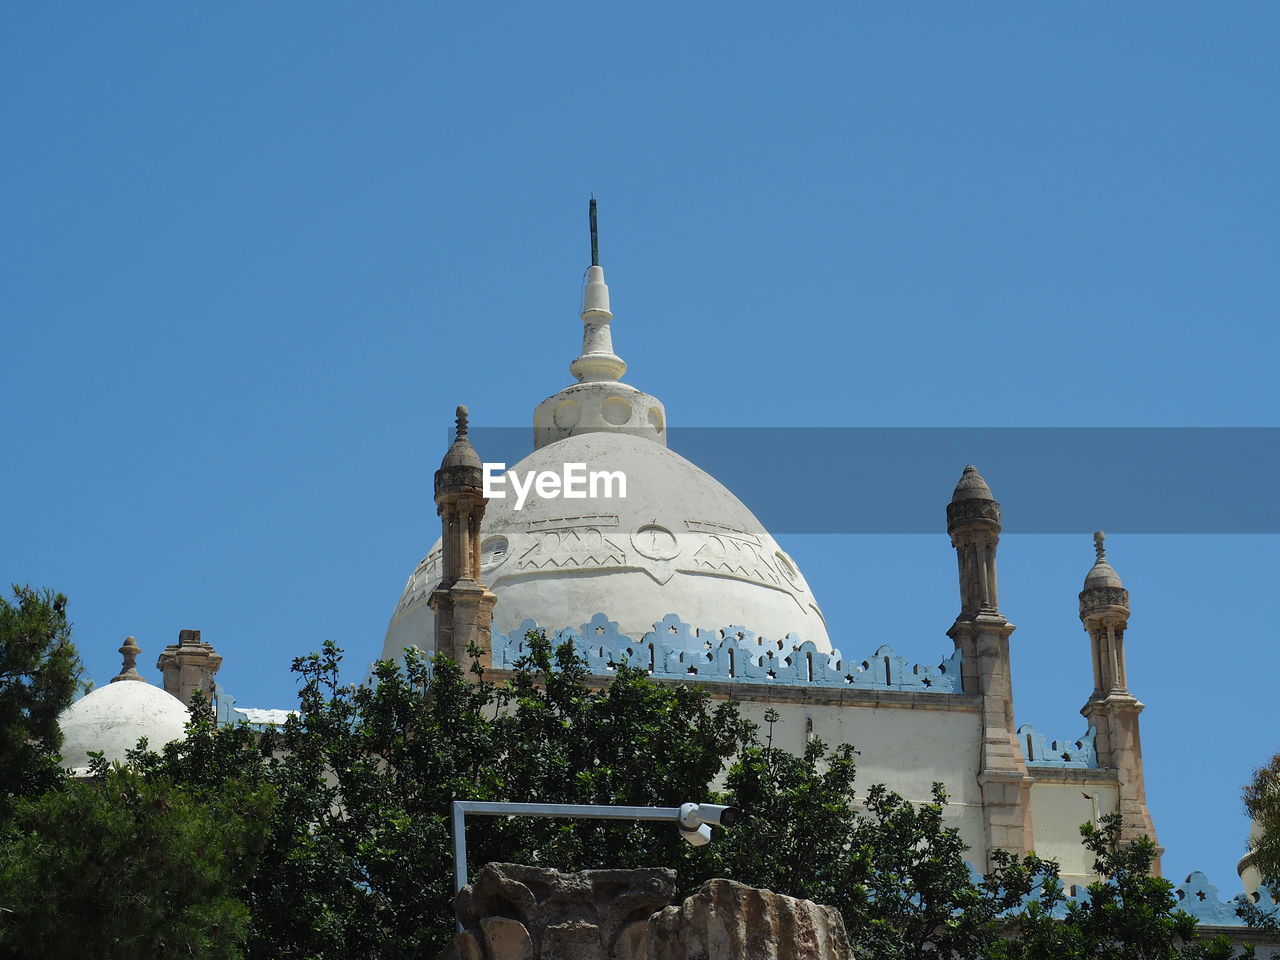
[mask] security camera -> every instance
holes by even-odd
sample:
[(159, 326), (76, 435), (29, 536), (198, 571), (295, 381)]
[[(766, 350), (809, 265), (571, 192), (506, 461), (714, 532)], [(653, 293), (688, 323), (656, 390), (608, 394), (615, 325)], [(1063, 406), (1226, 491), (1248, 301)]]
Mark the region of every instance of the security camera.
[(705, 803), (701, 804), (693, 803), (683, 803), (680, 808), (680, 824), (683, 830), (695, 830), (700, 825), (715, 825), (730, 827), (736, 822), (740, 811), (735, 807)]
[(697, 816), (705, 824), (711, 824), (726, 827), (732, 827), (738, 819), (740, 812), (738, 808), (713, 804), (704, 803), (697, 805)]
[(684, 840), (693, 846), (702, 846), (710, 843), (712, 838), (711, 828), (705, 824), (701, 824), (695, 830), (681, 829), (680, 832)]

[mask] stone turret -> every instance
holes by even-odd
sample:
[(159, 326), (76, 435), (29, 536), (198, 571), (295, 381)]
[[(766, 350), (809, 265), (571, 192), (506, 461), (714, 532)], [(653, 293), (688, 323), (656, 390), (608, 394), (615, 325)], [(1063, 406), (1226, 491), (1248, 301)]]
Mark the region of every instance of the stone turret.
[[(1123, 818), (1122, 840), (1133, 840), (1145, 835), (1155, 840), (1156, 834), (1146, 800), (1138, 716), (1145, 706), (1128, 691), (1124, 646), (1124, 637), (1130, 613), (1129, 593), (1106, 557), (1105, 534), (1100, 531), (1094, 533), (1096, 559), (1086, 577), (1079, 599), (1079, 617), (1090, 639), (1095, 688), (1081, 711), (1096, 732), (1095, 742), (1099, 766), (1116, 770), (1119, 790), (1119, 811)], [(1159, 871), (1158, 858), (1154, 868)]]
[(203, 691), (207, 703), (213, 703), (213, 679), (222, 662), (222, 658), (211, 645), (201, 641), (201, 630), (180, 630), (178, 643), (165, 647), (158, 658), (157, 668), (163, 672), (163, 689), (177, 698), (189, 707), (193, 693), (197, 690)]
[(999, 613), (996, 570), (996, 554), (1001, 528), (1000, 506), (975, 465), (966, 465), (947, 508), (947, 529), (957, 553), (961, 609), (948, 634), (962, 654), (963, 690), (982, 697), (982, 738), (979, 781), (982, 792), (987, 846), (1025, 854), (1034, 847), (1029, 792), (1034, 781), (1028, 772), (1023, 755), (1016, 742), (1009, 645), (1009, 637), (1016, 628)]
[(460, 405), (457, 409), (456, 437), (435, 474), (435, 499), (442, 526), (442, 579), (430, 595), (429, 602), (435, 615), (435, 652), (463, 664), (470, 663), (469, 651), (473, 646), (481, 651), (481, 664), (490, 665), (492, 611), (497, 599), (480, 580), (480, 530), (487, 502), (483, 494), (483, 469), (481, 460), (469, 441), (467, 408)]
[(998, 614), (998, 600), (996, 578), (996, 554), (1001, 528), (999, 503), (994, 499), (989, 487), (974, 465), (966, 465), (947, 508), (947, 528), (957, 553), (961, 599), (960, 618), (973, 618), (985, 612)]

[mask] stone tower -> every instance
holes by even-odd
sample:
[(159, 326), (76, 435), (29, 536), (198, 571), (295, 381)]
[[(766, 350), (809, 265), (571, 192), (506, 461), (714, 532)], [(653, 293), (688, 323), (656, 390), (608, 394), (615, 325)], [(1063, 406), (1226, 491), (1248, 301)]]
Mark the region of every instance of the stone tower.
[[(1079, 596), (1079, 616), (1091, 642), (1094, 689), (1081, 711), (1096, 732), (1096, 747), (1099, 766), (1114, 769), (1117, 774), (1120, 812), (1123, 818), (1122, 840), (1130, 841), (1145, 835), (1155, 841), (1156, 835), (1146, 800), (1138, 717), (1144, 706), (1127, 689), (1124, 637), (1130, 612), (1128, 592), (1106, 558), (1103, 532), (1094, 533), (1096, 559), (1086, 578)], [(1158, 858), (1154, 870), (1159, 873)]]
[(979, 782), (982, 792), (987, 849), (1000, 848), (1021, 854), (1034, 848), (1029, 796), (1033, 779), (1028, 773), (1025, 760), (1016, 742), (1008, 639), (1015, 628), (998, 610), (996, 554), (1001, 528), (999, 504), (975, 466), (967, 465), (947, 507), (948, 532), (958, 556), (961, 611), (948, 633), (963, 656), (962, 676), (964, 692), (982, 697), (982, 737)]
[(192, 694), (197, 690), (202, 691), (209, 705), (213, 699), (213, 678), (221, 664), (222, 658), (211, 645), (201, 640), (201, 630), (179, 630), (179, 643), (166, 646), (158, 657), (157, 668), (163, 672), (163, 689), (190, 707)]
[(456, 437), (435, 474), (434, 485), (436, 504), (442, 527), (441, 581), (430, 594), (429, 602), (435, 616), (435, 653), (444, 655), (463, 665), (470, 664), (469, 650), (473, 645), (481, 651), (481, 664), (491, 666), (491, 629), (493, 608), (497, 598), (480, 580), (480, 529), (487, 502), (483, 495), (483, 469), (481, 461), (468, 438), (468, 412), (466, 406), (458, 406)]

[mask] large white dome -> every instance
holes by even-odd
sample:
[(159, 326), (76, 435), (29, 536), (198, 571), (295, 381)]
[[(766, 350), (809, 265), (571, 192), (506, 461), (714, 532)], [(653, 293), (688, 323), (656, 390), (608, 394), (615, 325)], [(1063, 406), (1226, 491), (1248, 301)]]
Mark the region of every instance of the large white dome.
[(107, 761), (123, 761), (127, 750), (135, 747), (140, 738), (146, 737), (150, 750), (158, 750), (166, 744), (184, 736), (189, 713), (184, 704), (171, 694), (144, 681), (126, 679), (96, 688), (66, 709), (58, 719), (64, 739), (62, 752), (62, 767), (80, 770), (89, 765), (89, 751), (102, 751)]
[[(831, 648), (822, 614), (800, 571), (745, 505), (713, 477), (655, 440), (622, 432), (589, 432), (544, 445), (511, 469), (523, 477), (529, 470), (563, 472), (564, 463), (584, 463), (587, 470), (621, 471), (626, 477), (626, 498), (541, 499), (531, 495), (520, 511), (512, 494), (489, 502), (481, 530), (482, 579), (498, 598), (494, 614), (495, 631), (510, 632), (528, 617), (550, 630), (585, 625), (597, 611), (618, 622), (620, 631), (638, 640), (669, 612), (698, 628), (717, 629), (738, 624), (774, 641), (791, 634), (828, 652)], [(383, 658), (396, 659), (408, 645), (434, 650), (434, 616), (426, 600), (441, 578), (439, 540), (409, 579), (386, 635)]]

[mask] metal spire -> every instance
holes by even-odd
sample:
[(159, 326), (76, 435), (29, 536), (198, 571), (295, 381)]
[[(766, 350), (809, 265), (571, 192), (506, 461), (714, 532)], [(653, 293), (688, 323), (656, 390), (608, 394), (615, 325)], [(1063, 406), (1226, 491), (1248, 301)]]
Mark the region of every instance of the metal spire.
[(597, 202), (592, 193), (589, 204), (589, 216), (591, 248), (591, 266), (599, 266), (598, 237), (597, 212)]

